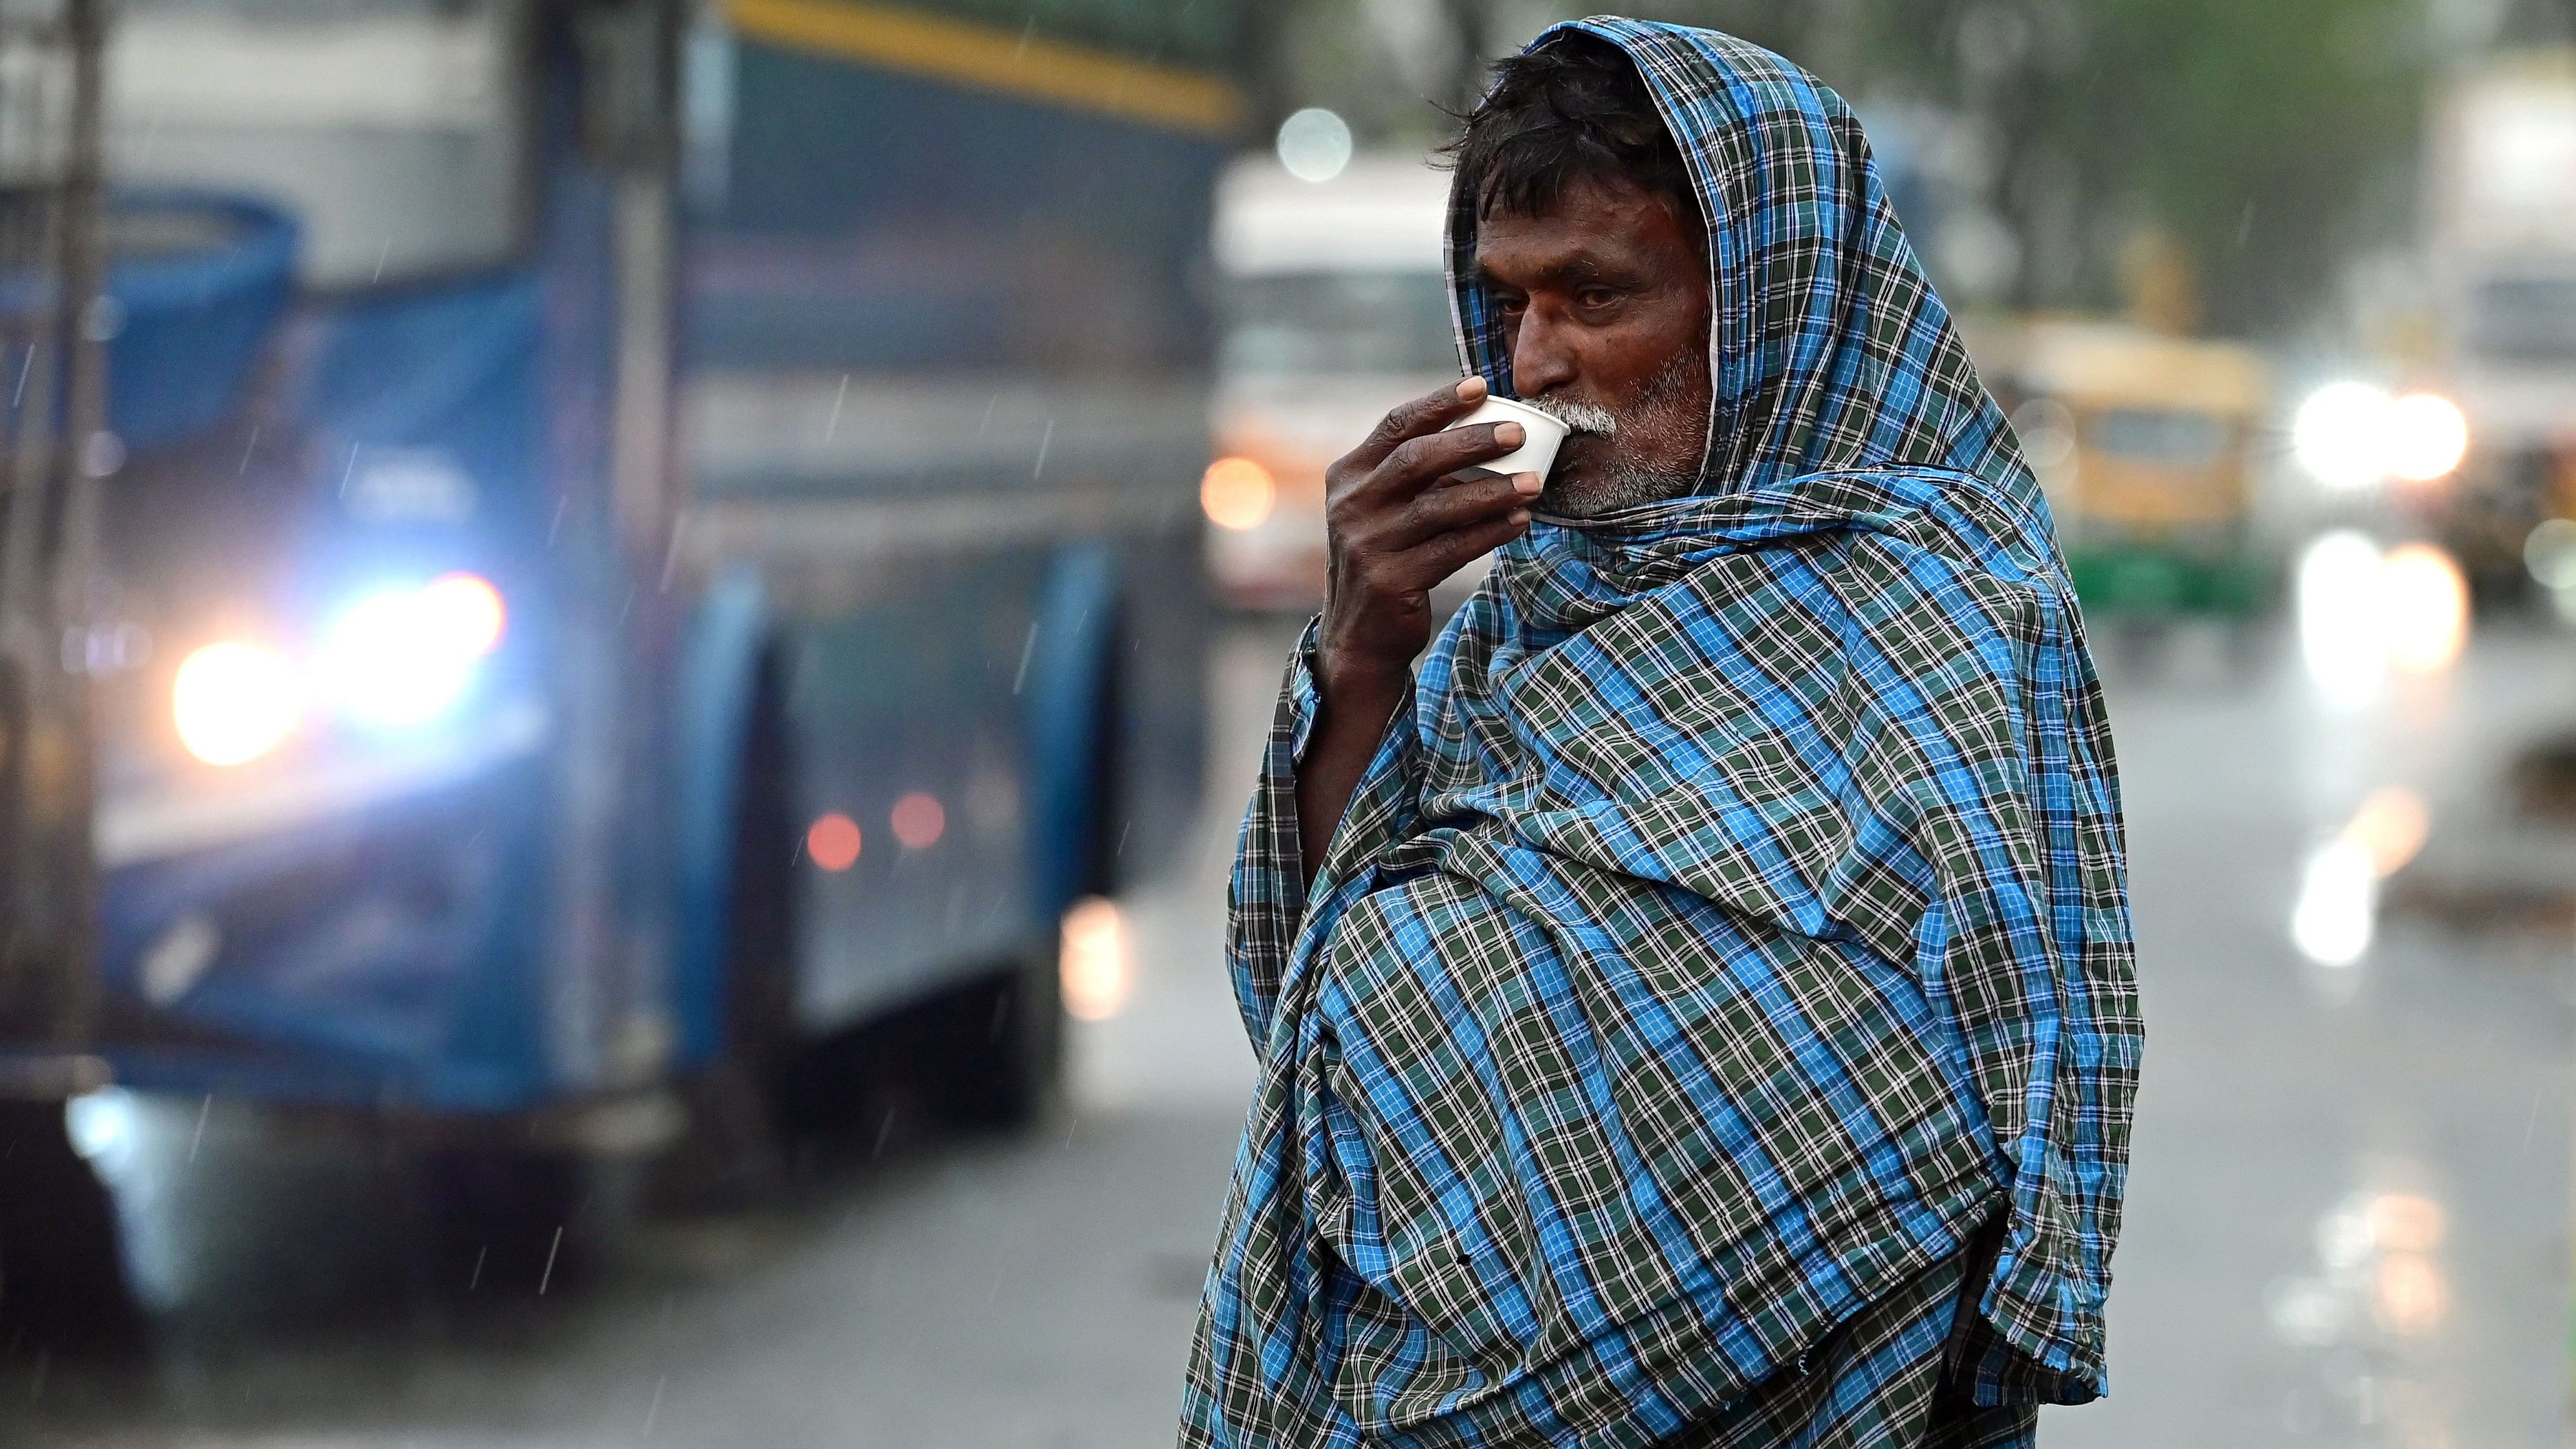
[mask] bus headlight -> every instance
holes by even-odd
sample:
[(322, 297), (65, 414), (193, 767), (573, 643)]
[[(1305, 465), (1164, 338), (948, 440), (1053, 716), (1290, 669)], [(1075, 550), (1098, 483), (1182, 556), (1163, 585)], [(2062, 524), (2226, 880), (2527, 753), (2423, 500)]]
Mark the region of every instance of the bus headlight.
[(487, 580), (471, 573), (449, 573), (433, 580), (422, 591), (423, 605), (441, 639), (441, 647), (476, 659), (491, 653), (498, 645), (506, 629), (506, 608), (498, 589)]
[(506, 613), (500, 594), (486, 579), (463, 573), (446, 575), (418, 588), (385, 590), (362, 598), (339, 617), (325, 638), (320, 670), (329, 693), (342, 710), (362, 722), (397, 726), (423, 723), (441, 716), (463, 696), (479, 661), (497, 647), (506, 626)]
[(2346, 381), (2327, 384), (2314, 392), (2299, 406), (2293, 421), (2293, 452), (2301, 467), (2331, 490), (2357, 490), (2377, 484), (2386, 474), (2388, 460), (2383, 446), (2392, 399), (2385, 391), (2366, 383)]
[(2395, 397), (2366, 383), (2340, 382), (2320, 387), (2298, 408), (2293, 427), (2293, 448), (2298, 461), (2317, 480), (2333, 489), (2356, 490), (2390, 479), (2413, 483), (2431, 483), (2449, 475), (2464, 462), (2470, 443), (2469, 423), (2458, 405), (2434, 393), (2418, 392)]
[(2397, 398), (2391, 406), (2388, 418), (2389, 471), (2400, 479), (2413, 482), (2433, 482), (2457, 470), (2467, 455), (2470, 428), (2461, 409), (2449, 400), (2433, 393), (2414, 393)]
[(225, 767), (243, 764), (275, 748), (293, 730), (301, 710), (300, 691), (294, 670), (279, 655), (251, 643), (224, 641), (202, 646), (180, 664), (173, 686), (173, 715), (180, 741), (190, 754), (206, 764)]

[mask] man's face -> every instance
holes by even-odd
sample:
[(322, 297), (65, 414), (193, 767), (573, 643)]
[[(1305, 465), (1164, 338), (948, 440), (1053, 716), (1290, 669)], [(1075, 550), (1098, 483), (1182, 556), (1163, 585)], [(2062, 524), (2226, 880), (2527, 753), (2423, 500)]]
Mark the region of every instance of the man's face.
[(1679, 214), (1671, 201), (1624, 182), (1584, 180), (1567, 187), (1555, 212), (1544, 216), (1491, 215), (1479, 222), (1477, 262), (1481, 280), (1502, 312), (1516, 395), (1573, 426), (1537, 505), (1561, 516), (1585, 517), (1685, 493), (1696, 485), (1712, 402), (1707, 352), (1710, 314), (1707, 266), (1693, 237), (1703, 234), (1695, 217)]

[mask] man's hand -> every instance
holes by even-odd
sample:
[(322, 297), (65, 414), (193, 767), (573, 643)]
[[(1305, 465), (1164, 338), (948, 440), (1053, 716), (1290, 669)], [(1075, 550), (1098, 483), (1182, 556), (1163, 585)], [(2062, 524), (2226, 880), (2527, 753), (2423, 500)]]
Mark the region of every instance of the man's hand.
[(1392, 410), (1364, 442), (1327, 471), (1328, 583), (1315, 660), (1322, 711), (1299, 780), (1300, 845), (1309, 881), (1408, 682), (1411, 662), (1431, 638), (1430, 591), (1466, 564), (1517, 536), (1529, 525), (1527, 506), (1542, 486), (1536, 473), (1468, 480), (1451, 475), (1514, 450), (1524, 441), (1524, 428), (1511, 422), (1442, 431), (1482, 402), (1488, 389), (1481, 378), (1472, 378)]

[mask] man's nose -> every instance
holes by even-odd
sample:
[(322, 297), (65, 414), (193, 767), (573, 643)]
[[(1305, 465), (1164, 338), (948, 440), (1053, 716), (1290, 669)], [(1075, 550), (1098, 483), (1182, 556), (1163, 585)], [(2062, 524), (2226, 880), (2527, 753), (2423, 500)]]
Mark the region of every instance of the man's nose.
[(1534, 306), (1523, 317), (1513, 339), (1512, 360), (1513, 393), (1522, 398), (1540, 397), (1576, 381), (1579, 374), (1576, 356), (1561, 325)]

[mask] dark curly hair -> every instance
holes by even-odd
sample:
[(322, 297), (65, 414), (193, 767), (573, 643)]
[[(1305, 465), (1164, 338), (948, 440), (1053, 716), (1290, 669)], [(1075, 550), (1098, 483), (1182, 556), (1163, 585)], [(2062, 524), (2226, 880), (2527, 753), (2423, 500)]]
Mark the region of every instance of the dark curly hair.
[(1462, 132), (1443, 149), (1476, 199), (1478, 215), (1545, 216), (1556, 210), (1567, 187), (1580, 180), (1618, 180), (1669, 200), (1686, 223), (1700, 217), (1688, 170), (1637, 68), (1621, 50), (1605, 41), (1577, 31), (1537, 50), (1501, 59), (1486, 97), (1464, 116)]

